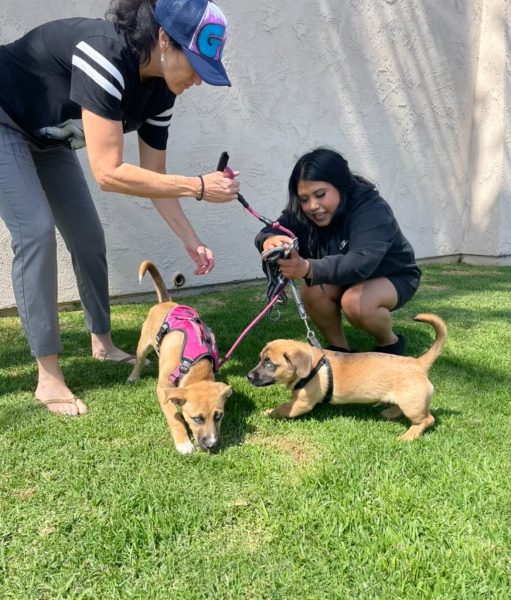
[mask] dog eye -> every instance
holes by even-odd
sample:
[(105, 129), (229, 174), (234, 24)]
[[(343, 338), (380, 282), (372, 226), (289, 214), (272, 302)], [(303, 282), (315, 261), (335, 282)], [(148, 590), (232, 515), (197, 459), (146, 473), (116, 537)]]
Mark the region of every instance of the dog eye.
[(204, 417), (200, 416), (195, 416), (197, 417), (192, 417), (193, 421), (197, 423), (198, 424), (203, 424), (205, 421)]
[(223, 415), (223, 413), (217, 412), (216, 414), (215, 412), (214, 419), (216, 421), (220, 421), (222, 419)]
[(275, 366), (271, 361), (269, 358), (266, 358), (263, 363), (265, 368), (275, 368)]

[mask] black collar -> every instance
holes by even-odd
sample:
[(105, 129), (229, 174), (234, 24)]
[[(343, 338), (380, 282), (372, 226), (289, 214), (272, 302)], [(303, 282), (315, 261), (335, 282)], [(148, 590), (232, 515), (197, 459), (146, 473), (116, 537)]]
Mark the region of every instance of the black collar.
[(332, 398), (333, 390), (333, 375), (331, 366), (330, 362), (324, 354), (316, 365), (311, 371), (307, 377), (301, 379), (293, 386), (293, 390), (298, 390), (304, 388), (317, 374), (322, 367), (325, 366), (327, 367), (328, 382), (327, 391), (322, 401), (323, 403), (330, 402)]

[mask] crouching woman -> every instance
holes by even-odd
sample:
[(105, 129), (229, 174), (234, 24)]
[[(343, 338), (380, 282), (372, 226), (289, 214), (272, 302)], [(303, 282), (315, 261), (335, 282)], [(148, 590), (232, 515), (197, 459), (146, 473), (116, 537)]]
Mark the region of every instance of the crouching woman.
[[(329, 349), (349, 353), (350, 348), (344, 332), (342, 316), (355, 328), (365, 331), (375, 339), (374, 351), (404, 355), (405, 338), (393, 332), (391, 312), (401, 307), (412, 298), (419, 286), (421, 272), (416, 263), (413, 249), (403, 234), (389, 205), (379, 194), (374, 185), (362, 177), (352, 173), (345, 158), (331, 149), (318, 148), (300, 157), (294, 167), (289, 180), (289, 198), (287, 206), (277, 221), (297, 236), (300, 248), (291, 252), (288, 258), (277, 261), (281, 272), (288, 279), (302, 278), (306, 284), (301, 286), (301, 297), (307, 313), (326, 339)], [(256, 237), (256, 245), (260, 252), (292, 242), (290, 238), (277, 229), (266, 226)]]

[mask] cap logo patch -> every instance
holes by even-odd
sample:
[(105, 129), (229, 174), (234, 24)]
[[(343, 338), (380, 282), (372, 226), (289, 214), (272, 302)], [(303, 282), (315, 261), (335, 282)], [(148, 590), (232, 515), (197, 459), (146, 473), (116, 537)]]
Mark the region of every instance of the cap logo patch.
[(196, 42), (199, 53), (209, 58), (216, 60), (220, 60), (225, 38), (225, 27), (215, 24), (210, 23), (201, 28), (198, 34)]
[(222, 52), (226, 39), (226, 22), (223, 14), (213, 3), (208, 2), (207, 8), (190, 44), (189, 50), (210, 59), (217, 60), (221, 59)]

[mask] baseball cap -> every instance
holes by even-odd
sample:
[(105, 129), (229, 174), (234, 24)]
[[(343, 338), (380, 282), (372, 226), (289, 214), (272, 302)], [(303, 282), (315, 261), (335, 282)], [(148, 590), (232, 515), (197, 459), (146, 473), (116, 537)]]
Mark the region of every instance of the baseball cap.
[(212, 85), (223, 86), (230, 86), (231, 84), (221, 60), (223, 50), (227, 35), (227, 20), (220, 8), (214, 2), (207, 0), (157, 0), (155, 8), (155, 17), (157, 22), (171, 38), (181, 45), (191, 64), (203, 81)]

